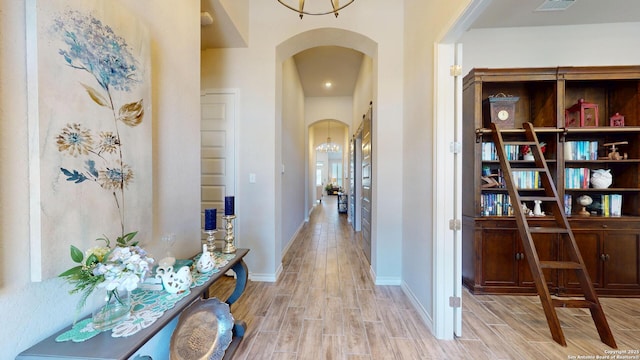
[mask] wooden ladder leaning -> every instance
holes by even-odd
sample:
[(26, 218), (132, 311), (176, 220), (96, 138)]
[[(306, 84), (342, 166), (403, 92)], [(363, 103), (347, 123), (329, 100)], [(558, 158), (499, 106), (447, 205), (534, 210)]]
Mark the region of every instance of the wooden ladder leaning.
[[(499, 158), (525, 254), (553, 339), (562, 346), (566, 346), (566, 342), (555, 307), (585, 308), (589, 309), (602, 342), (613, 348), (618, 348), (615, 341), (578, 248), (564, 211), (564, 206), (560, 200), (532, 124), (528, 122), (523, 125), (525, 132), (522, 140), (522, 133), (513, 132), (508, 136), (509, 141), (504, 140), (503, 133), (495, 124), (491, 125), (494, 142)], [(543, 269), (574, 270), (581, 285), (583, 298), (564, 299), (552, 298), (543, 273)], [(535, 234), (557, 234), (561, 242), (566, 242), (565, 247), (569, 254), (569, 261), (540, 261), (533, 239)], [(547, 212), (551, 213), (549, 217), (555, 219), (555, 226), (530, 226), (527, 220), (531, 218), (524, 212), (520, 204), (533, 202), (540, 200)], [(527, 195), (535, 192), (518, 188), (512, 173), (521, 171), (537, 172), (545, 195), (535, 196)], [(520, 161), (508, 160), (504, 145), (529, 146), (534, 157), (534, 161)], [(516, 141), (510, 140), (517, 137), (521, 139)]]

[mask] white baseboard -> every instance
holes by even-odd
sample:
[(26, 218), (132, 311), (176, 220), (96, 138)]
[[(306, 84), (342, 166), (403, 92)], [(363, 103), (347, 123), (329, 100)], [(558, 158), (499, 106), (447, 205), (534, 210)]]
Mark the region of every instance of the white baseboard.
[(249, 274), (249, 278), (251, 281), (262, 282), (276, 282), (282, 273), (283, 271), (283, 267), (281, 262), (275, 274), (256, 273), (250, 272)]
[(307, 221), (306, 221), (302, 223), (301, 223), (290, 239), (286, 247), (283, 249), (282, 254), (282, 258), (284, 258), (289, 250), (293, 242), (297, 237), (301, 231)]
[(372, 266), (370, 266), (370, 274), (371, 278), (375, 285), (394, 285), (396, 286), (401, 285), (401, 279), (398, 277), (382, 277), (376, 276)]
[(415, 295), (406, 283), (406, 282), (402, 281), (400, 286), (404, 293), (408, 297), (424, 324), (428, 327), (429, 331), (433, 334), (433, 321), (428, 313), (420, 303)]

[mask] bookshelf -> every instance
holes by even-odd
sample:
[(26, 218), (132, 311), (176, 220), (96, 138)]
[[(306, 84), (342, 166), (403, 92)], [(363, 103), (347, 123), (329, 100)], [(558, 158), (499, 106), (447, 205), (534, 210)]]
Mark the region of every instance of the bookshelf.
[[(502, 182), (500, 165), (492, 150), (491, 119), (486, 109), (487, 98), (500, 94), (516, 97), (514, 128), (506, 132), (520, 133), (524, 122), (532, 122), (540, 141), (545, 143), (544, 155), (560, 197), (565, 199), (565, 211), (597, 292), (606, 296), (640, 296), (640, 66), (620, 66), (616, 67), (561, 67), (539, 68), (472, 69), (463, 81), (463, 284), (474, 293), (499, 294), (522, 294), (535, 293), (535, 288), (530, 280), (527, 261), (522, 251), (515, 221), (510, 211), (512, 205)], [(574, 275), (567, 272), (545, 270), (545, 277), (553, 293), (570, 295), (578, 290)], [(565, 250), (555, 235), (536, 241), (540, 260), (565, 260)], [(602, 188), (595, 187), (590, 181), (594, 173), (612, 173), (612, 185)], [(524, 174), (520, 185), (533, 195), (540, 191), (536, 176)], [(529, 161), (524, 156), (525, 150), (515, 146), (509, 156), (518, 161)], [(579, 113), (573, 112), (583, 99), (585, 126), (580, 128)], [(581, 215), (582, 205), (577, 201), (585, 196), (591, 197), (592, 203), (584, 208), (589, 216)], [(571, 126), (567, 126), (565, 110), (570, 108), (572, 112), (569, 117)], [(611, 126), (611, 117), (620, 125), (623, 116), (624, 126)], [(550, 221), (543, 216), (534, 220), (539, 222)], [(611, 155), (612, 143), (617, 153)], [(534, 204), (524, 204), (531, 210)]]

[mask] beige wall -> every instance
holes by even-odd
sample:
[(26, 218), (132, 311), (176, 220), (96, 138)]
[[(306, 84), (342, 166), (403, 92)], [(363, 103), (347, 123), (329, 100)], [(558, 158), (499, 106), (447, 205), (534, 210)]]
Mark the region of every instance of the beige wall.
[(283, 62), (283, 80), (282, 123), (280, 132), (281, 160), (282, 169), (277, 177), (281, 181), (280, 185), (282, 197), (281, 215), (277, 218), (281, 219), (281, 235), (275, 238), (281, 240), (280, 248), (283, 252), (290, 244), (305, 219), (305, 179), (307, 159), (304, 149), (307, 142), (306, 124), (301, 120), (304, 119), (305, 107), (304, 95), (293, 58), (289, 58)]
[[(67, 285), (57, 278), (37, 283), (29, 282), (29, 207), (27, 106), (25, 36), (25, 0), (0, 0), (0, 176), (3, 180), (0, 184), (0, 317), (4, 325), (0, 329), (0, 359), (12, 359), (21, 351), (73, 322), (77, 298), (69, 295)], [(156, 242), (162, 232), (175, 232), (181, 245), (175, 247), (181, 256), (193, 255), (199, 248), (200, 229), (199, 180), (200, 174), (199, 123), (200, 113), (199, 56), (199, 0), (182, 1), (178, 8), (173, 0), (117, 0), (147, 24), (151, 36), (152, 70), (153, 155), (154, 159), (153, 208), (139, 210), (153, 212), (154, 233), (145, 236), (155, 242), (148, 245), (152, 252), (159, 253), (160, 248)]]
[[(432, 235), (434, 213), (433, 212), (433, 178), (436, 171), (433, 167), (433, 147), (435, 134), (433, 133), (434, 113), (434, 56), (434, 45), (459, 16), (470, 0), (436, 1), (424, 1), (415, 0), (406, 2), (405, 15), (405, 52), (404, 95), (403, 142), (402, 157), (404, 161), (402, 207), (403, 216), (402, 223), (403, 234), (402, 267), (402, 280), (404, 289), (409, 292), (421, 311), (420, 315), (430, 324), (434, 316), (435, 270), (433, 264), (435, 240)], [(438, 294), (439, 297), (452, 295)]]

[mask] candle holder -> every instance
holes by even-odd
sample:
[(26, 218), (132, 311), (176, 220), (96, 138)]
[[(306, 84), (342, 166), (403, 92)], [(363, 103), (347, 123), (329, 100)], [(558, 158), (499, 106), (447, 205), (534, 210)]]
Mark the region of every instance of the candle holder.
[(233, 243), (234, 239), (233, 220), (237, 217), (234, 215), (226, 215), (222, 217), (225, 221), (225, 226), (226, 232), (225, 239), (225, 245), (222, 250), (222, 253), (229, 254), (236, 252), (236, 248)]
[(215, 233), (219, 231), (218, 229), (214, 229), (212, 230), (204, 230), (204, 231), (207, 235), (206, 243), (207, 245), (208, 252), (212, 255), (213, 255), (215, 248)]

